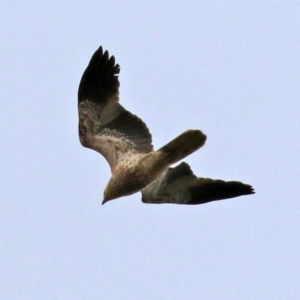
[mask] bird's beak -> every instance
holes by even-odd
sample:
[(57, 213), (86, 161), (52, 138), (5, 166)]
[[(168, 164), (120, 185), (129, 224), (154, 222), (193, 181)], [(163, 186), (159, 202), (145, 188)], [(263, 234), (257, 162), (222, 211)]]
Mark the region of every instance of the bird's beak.
[(103, 198), (102, 205), (103, 205), (108, 201), (110, 200), (107, 198), (109, 198), (106, 192), (106, 189), (103, 194)]
[(107, 202), (113, 199), (111, 198), (106, 194), (105, 193), (102, 204), (103, 205)]
[(106, 191), (104, 192), (104, 196), (102, 204), (103, 205), (107, 202), (111, 200), (117, 199), (116, 198)]

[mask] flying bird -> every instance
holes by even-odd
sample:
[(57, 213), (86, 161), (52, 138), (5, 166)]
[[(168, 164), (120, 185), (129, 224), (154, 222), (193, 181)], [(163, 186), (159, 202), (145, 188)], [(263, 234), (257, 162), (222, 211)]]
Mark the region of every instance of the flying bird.
[(79, 138), (82, 145), (98, 152), (104, 156), (111, 168), (111, 177), (104, 191), (104, 198), (102, 204), (108, 201), (139, 192), (142, 192), (142, 202), (147, 203), (203, 204), (212, 201), (226, 199), (255, 193), (250, 185), (235, 181), (214, 180), (209, 178), (202, 178), (194, 175), (189, 165), (183, 162), (175, 167), (170, 167), (203, 146), (206, 140), (206, 135), (199, 130), (188, 130), (183, 133), (158, 150), (154, 151), (152, 143), (152, 136), (147, 126), (141, 119), (124, 108), (119, 102), (119, 82), (118, 75), (121, 67), (115, 63), (115, 58), (100, 47), (93, 55), (86, 69), (83, 74), (79, 85), (78, 96), (79, 126)]

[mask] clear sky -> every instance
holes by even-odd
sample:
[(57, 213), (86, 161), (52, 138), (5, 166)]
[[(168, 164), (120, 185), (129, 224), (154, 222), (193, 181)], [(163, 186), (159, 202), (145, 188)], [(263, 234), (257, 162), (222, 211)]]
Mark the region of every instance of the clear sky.
[[(295, 1), (65, 1), (7, 1), (1, 0), (0, 53), (1, 138), (0, 187), (0, 300), (109, 299), (300, 299), (300, 208), (299, 201), (300, 57), (300, 4)], [(109, 166), (101, 155), (80, 145), (77, 130), (77, 90), (81, 76), (93, 53), (100, 45), (114, 55), (121, 67), (121, 104), (144, 120), (150, 129), (156, 149), (190, 127), (201, 129), (208, 137), (205, 147), (186, 159), (198, 176), (242, 181), (253, 185), (257, 194), (197, 206), (145, 205), (138, 194), (101, 205), (104, 188), (110, 176)]]

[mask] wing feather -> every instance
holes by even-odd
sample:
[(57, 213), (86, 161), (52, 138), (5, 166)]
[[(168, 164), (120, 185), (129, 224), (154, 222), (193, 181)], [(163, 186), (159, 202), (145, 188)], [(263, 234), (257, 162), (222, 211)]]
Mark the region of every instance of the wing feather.
[(183, 162), (174, 168), (169, 168), (164, 177), (161, 178), (142, 190), (142, 201), (145, 203), (164, 203), (187, 204), (202, 204), (213, 201), (231, 198), (245, 195), (254, 194), (253, 188), (250, 185), (235, 181), (214, 180), (209, 178), (200, 178), (194, 175), (190, 167), (187, 163)]
[(120, 71), (119, 65), (115, 63), (114, 56), (109, 57), (108, 51), (104, 52), (101, 46), (93, 55), (83, 75), (79, 85), (78, 94), (79, 126), (79, 134), (80, 140), (83, 146), (90, 148), (99, 152), (106, 158), (110, 165), (113, 171), (121, 161), (130, 154), (132, 156), (153, 151), (152, 141), (152, 137), (145, 123), (139, 118), (125, 109), (119, 103), (119, 82), (118, 75)]

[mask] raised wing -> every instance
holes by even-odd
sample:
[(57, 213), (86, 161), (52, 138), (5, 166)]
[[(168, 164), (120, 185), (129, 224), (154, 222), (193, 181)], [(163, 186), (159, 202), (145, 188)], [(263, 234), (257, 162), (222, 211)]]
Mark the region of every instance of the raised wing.
[(114, 56), (109, 57), (108, 51), (103, 52), (102, 46), (93, 55), (81, 79), (78, 92), (79, 128), (79, 135), (82, 145), (97, 151), (101, 153), (109, 163), (113, 172), (115, 170), (120, 161), (124, 160), (133, 155), (137, 155), (141, 153), (147, 153), (153, 151), (152, 138), (148, 128), (142, 120), (125, 109), (119, 103), (119, 82), (118, 75), (120, 71), (119, 65), (115, 63)]
[(241, 183), (242, 182), (232, 181), (226, 182), (222, 180), (215, 180), (208, 178), (200, 178), (194, 175), (190, 167), (187, 163), (183, 162), (174, 168), (169, 168), (164, 177), (161, 178), (148, 186), (142, 190), (142, 202), (147, 203), (157, 203), (192, 204), (202, 204), (213, 201), (231, 198), (254, 193), (253, 188), (249, 185)]

